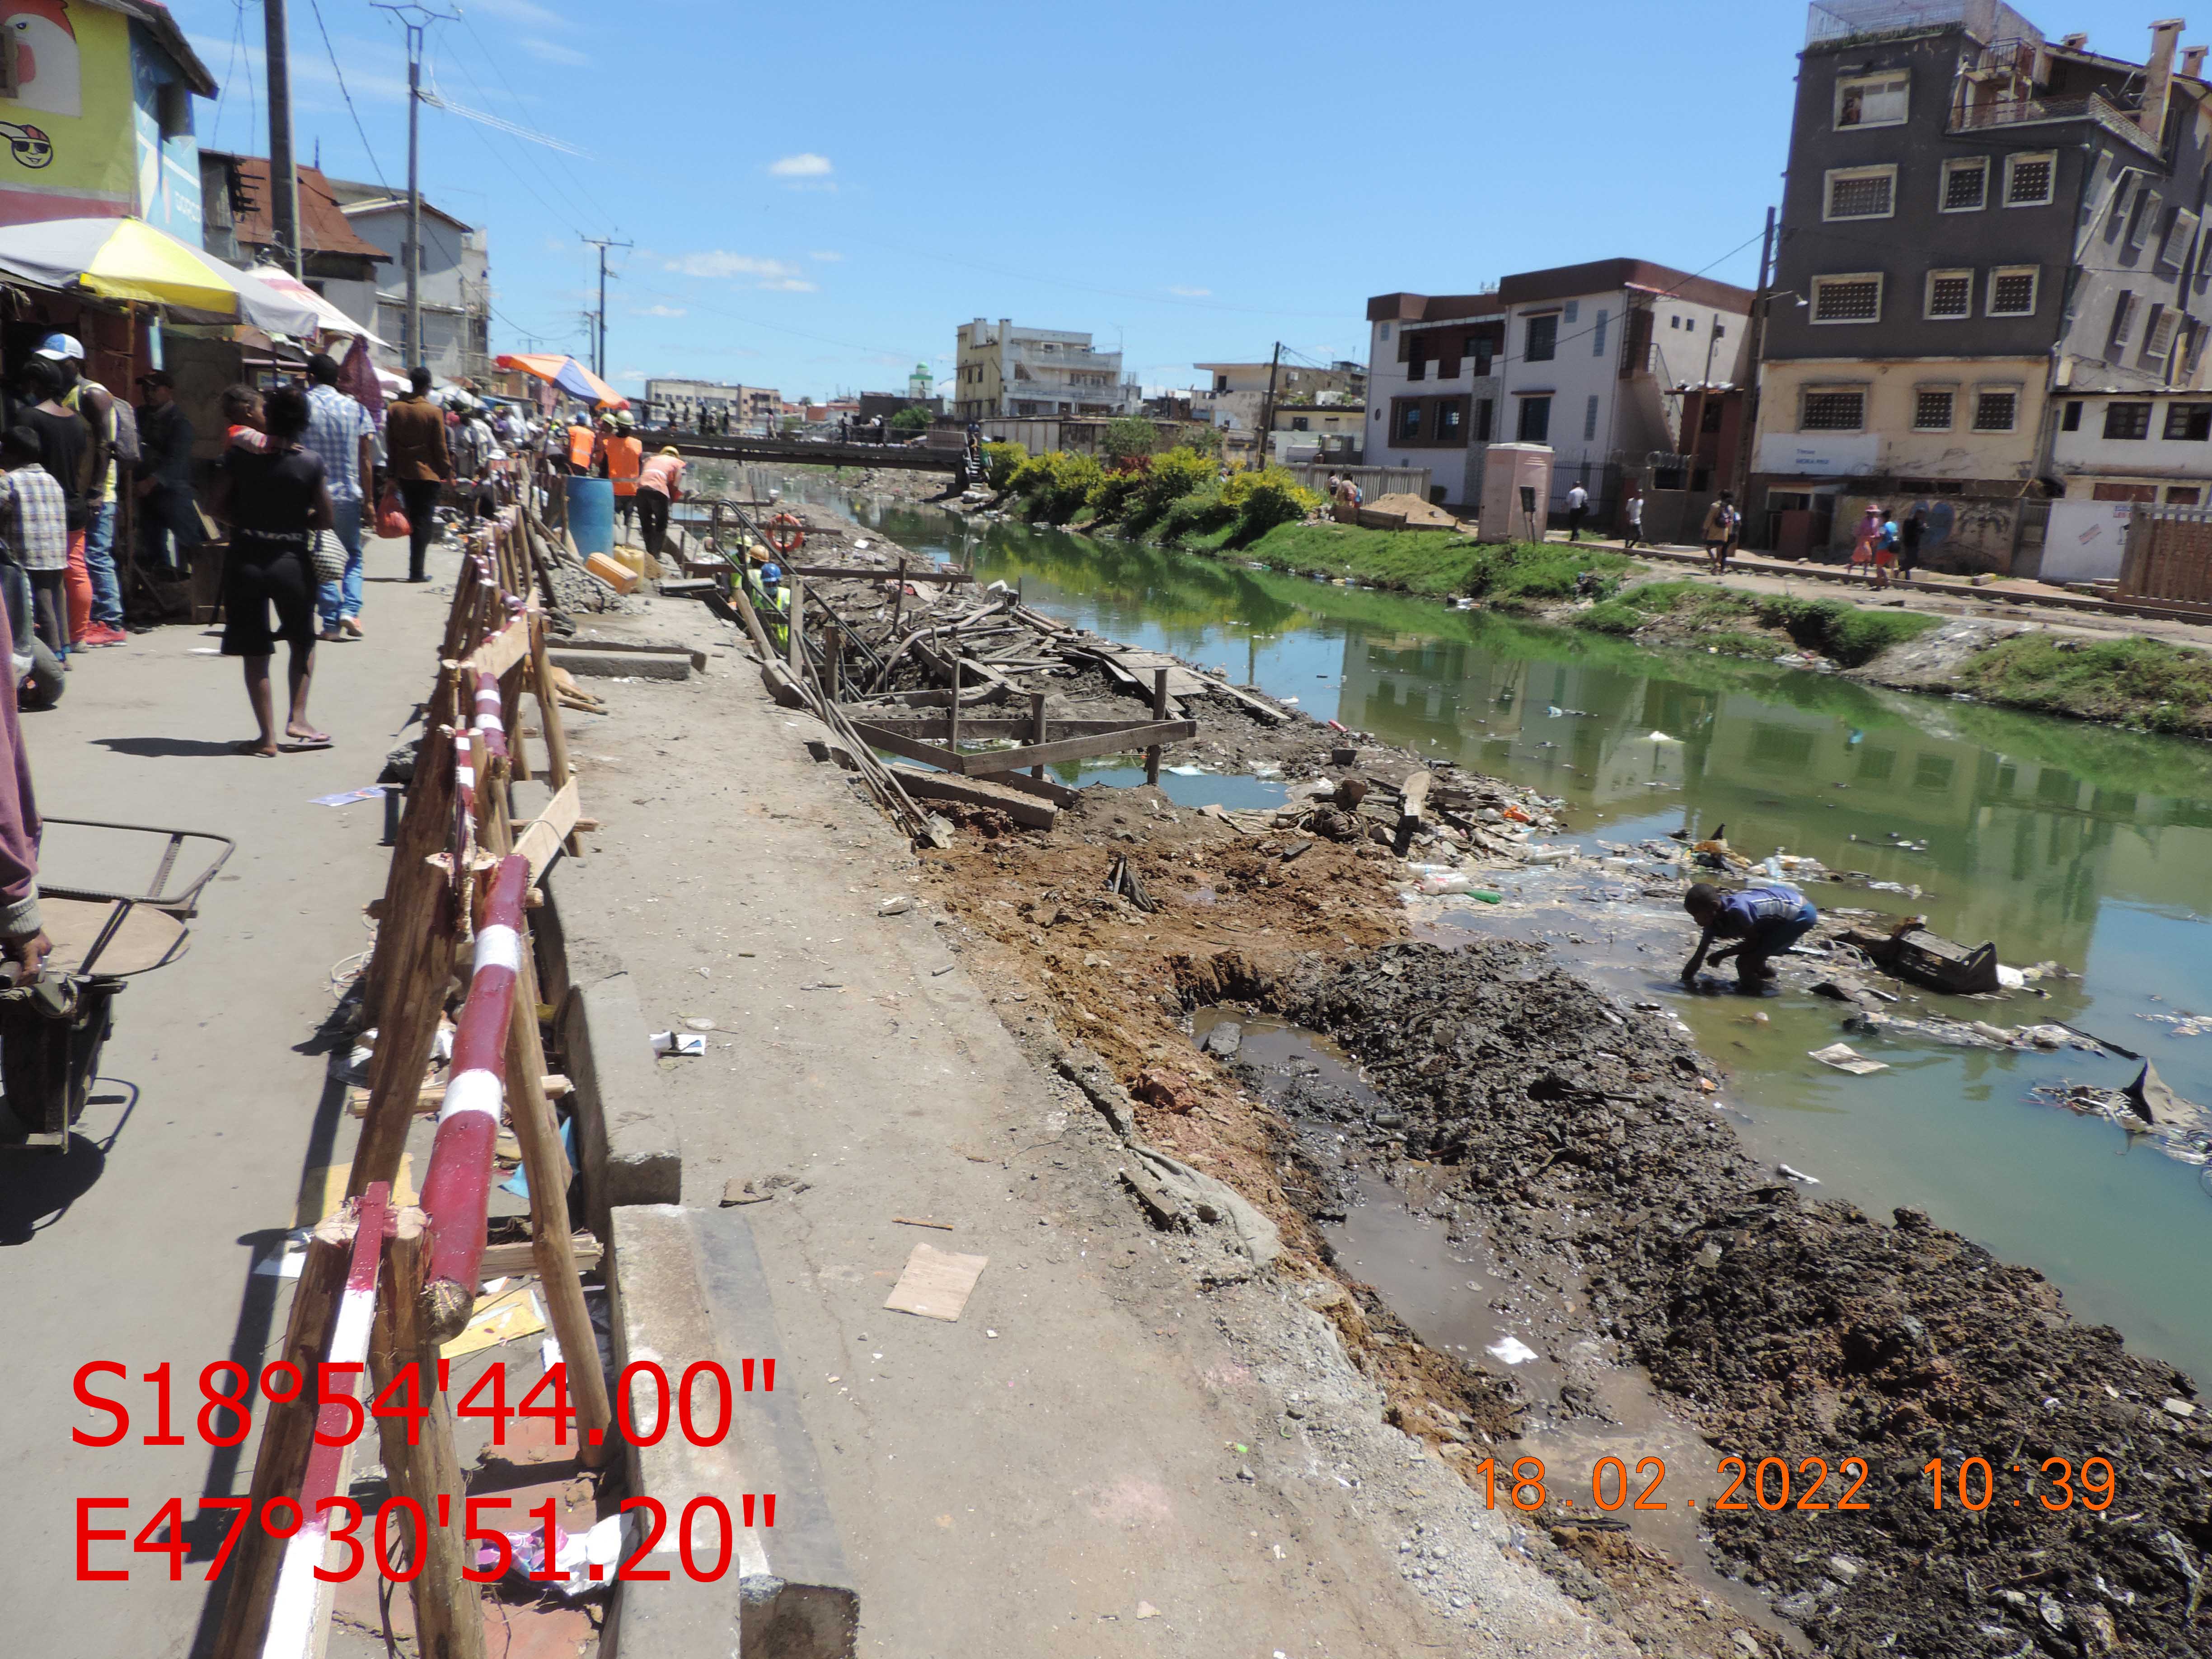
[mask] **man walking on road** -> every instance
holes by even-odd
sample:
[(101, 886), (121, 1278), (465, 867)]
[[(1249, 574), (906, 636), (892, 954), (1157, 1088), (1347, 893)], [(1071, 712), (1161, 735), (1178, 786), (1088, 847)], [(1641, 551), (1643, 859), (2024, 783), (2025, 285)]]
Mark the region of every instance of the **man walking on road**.
[(364, 406), (337, 388), (341, 366), (325, 353), (309, 358), (308, 424), (304, 443), (321, 461), (334, 512), (333, 529), (346, 553), (344, 570), (340, 580), (319, 584), (319, 637), (327, 641), (362, 637), (362, 508), (374, 474), (375, 427)]
[(1723, 491), (1709, 507), (1703, 526), (1703, 538), (1707, 552), (1709, 573), (1716, 575), (1724, 574), (1739, 521), (1730, 492)]
[(1587, 513), (1589, 499), (1586, 489), (1578, 481), (1569, 491), (1566, 497), (1571, 542), (1578, 542), (1581, 528)]
[[(116, 404), (106, 387), (83, 376), (84, 348), (74, 337), (58, 333), (47, 338), (36, 355), (53, 363), (64, 380), (60, 405), (76, 411), (86, 423), (92, 442), (86, 495), (87, 510), (82, 559), (89, 589), (77, 589), (72, 582), (72, 643), (80, 647), (120, 644), (128, 637), (121, 629), (122, 608), (112, 545), (117, 517)], [(81, 594), (88, 594), (89, 609), (82, 617), (74, 613)]]
[(204, 540), (192, 488), (191, 463), (195, 430), (174, 398), (173, 376), (157, 369), (139, 379), (144, 401), (139, 418), (141, 455), (134, 493), (139, 502), (141, 544), (149, 562), (173, 573), (188, 567), (191, 552)]
[(639, 510), (636, 499), (642, 458), (642, 441), (617, 422), (610, 421), (603, 442), (604, 465), (614, 494), (616, 512), (626, 527), (633, 523)]
[(1632, 486), (1630, 496), (1626, 505), (1626, 532), (1624, 543), (1624, 550), (1631, 550), (1644, 541), (1643, 526), (1644, 499), (1639, 487)]
[(433, 377), (427, 366), (418, 365), (410, 373), (410, 393), (394, 401), (386, 410), (387, 470), (401, 492), (410, 525), (410, 582), (428, 581), (425, 567), (428, 547), (434, 533), (434, 512), (443, 484), (453, 476), (443, 415), (427, 398)]

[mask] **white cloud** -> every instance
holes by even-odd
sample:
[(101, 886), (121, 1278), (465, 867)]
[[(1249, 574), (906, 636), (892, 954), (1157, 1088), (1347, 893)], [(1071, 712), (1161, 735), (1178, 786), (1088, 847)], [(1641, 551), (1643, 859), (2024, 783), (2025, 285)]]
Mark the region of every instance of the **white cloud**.
[(768, 167), (770, 175), (784, 178), (825, 178), (833, 173), (833, 166), (828, 158), (814, 153), (802, 153), (781, 158)]
[(674, 319), (689, 315), (686, 308), (656, 303), (649, 307), (632, 309), (630, 314), (634, 316)]
[(571, 20), (531, 0), (473, 0), (476, 9), (514, 22), (544, 28), (565, 29), (572, 27)]
[(801, 278), (787, 277), (769, 281), (764, 281), (756, 285), (760, 289), (780, 292), (809, 293), (818, 291), (817, 283)]
[(844, 257), (840, 252), (816, 250), (809, 252), (808, 258), (822, 263), (836, 263), (842, 262)]
[(544, 61), (570, 66), (587, 66), (594, 61), (589, 55), (570, 47), (535, 37), (526, 37), (520, 42), (526, 51)]
[(681, 275), (708, 278), (729, 278), (749, 276), (768, 279), (796, 277), (801, 274), (799, 268), (786, 262), (718, 250), (686, 254), (665, 262), (665, 269)]
[(1186, 298), (1206, 298), (1212, 296), (1212, 289), (1200, 287), (1170, 285), (1166, 291), (1173, 295)]

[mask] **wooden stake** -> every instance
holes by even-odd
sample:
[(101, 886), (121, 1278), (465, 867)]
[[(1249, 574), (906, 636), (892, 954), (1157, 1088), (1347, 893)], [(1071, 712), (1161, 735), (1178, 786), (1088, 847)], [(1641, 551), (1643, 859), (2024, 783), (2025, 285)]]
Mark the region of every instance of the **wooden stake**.
[(467, 1501), (447, 1402), (438, 1388), (438, 1351), (422, 1320), (420, 1308), (427, 1250), (424, 1212), (412, 1206), (398, 1212), (393, 1236), (387, 1241), (384, 1282), (370, 1343), (370, 1373), (380, 1395), (404, 1369), (416, 1371), (414, 1399), (428, 1407), (413, 1445), (409, 1443), (407, 1419), (391, 1414), (376, 1418), (382, 1457), (395, 1493), (414, 1499), (430, 1524), (413, 1542), (411, 1558), (422, 1569), (410, 1586), (417, 1636), (416, 1652), (445, 1659), (483, 1659), (485, 1647), (478, 1586), (464, 1577), (471, 1549), (465, 1540)]
[[(556, 793), (569, 782), (572, 775), (557, 692), (554, 688), (546, 637), (546, 619), (541, 612), (532, 615), (530, 681), (546, 749), (549, 778)], [(580, 852), (580, 843), (573, 831), (567, 839), (567, 848), (573, 855)]]
[(806, 678), (803, 647), (804, 619), (804, 579), (793, 575), (788, 581), (789, 604), (787, 622), (787, 638), (788, 665), (793, 678), (803, 685)]
[[(1040, 692), (1032, 692), (1030, 699), (1030, 706), (1031, 744), (1042, 744), (1047, 738), (1046, 695)], [(1031, 776), (1041, 781), (1046, 777), (1046, 767), (1041, 763), (1031, 769)]]
[(518, 781), (530, 781), (532, 775), (521, 730), (520, 714), (521, 696), (527, 670), (527, 659), (523, 659), (501, 677), (501, 717), (508, 748), (513, 777)]
[[(306, 1388), (290, 1402), (266, 1401), (261, 1407), (260, 1442), (254, 1462), (249, 1518), (226, 1570), (228, 1583), (223, 1614), (213, 1650), (216, 1659), (252, 1659), (261, 1652), (285, 1543), (270, 1536), (259, 1522), (268, 1501), (280, 1495), (295, 1496), (304, 1476), (317, 1416), (317, 1389)], [(296, 1282), (281, 1350), (266, 1356), (267, 1363), (290, 1362), (303, 1377), (317, 1377), (347, 1273), (352, 1239), (349, 1226), (334, 1219), (320, 1225), (309, 1241), (300, 1278)]]
[(535, 1261), (551, 1325), (566, 1361), (568, 1395), (574, 1409), (577, 1455), (585, 1468), (601, 1468), (613, 1450), (610, 1399), (573, 1249), (567, 1194), (571, 1176), (553, 1105), (541, 1085), (546, 1060), (538, 1019), (538, 984), (533, 959), (526, 940), (514, 991), (507, 1048), (507, 1105), (512, 1125), (522, 1151), (531, 1206)]
[[(1154, 721), (1165, 720), (1168, 699), (1167, 689), (1169, 672), (1166, 667), (1155, 669), (1152, 705)], [(1145, 749), (1146, 785), (1158, 786), (1162, 746), (1154, 743)]]

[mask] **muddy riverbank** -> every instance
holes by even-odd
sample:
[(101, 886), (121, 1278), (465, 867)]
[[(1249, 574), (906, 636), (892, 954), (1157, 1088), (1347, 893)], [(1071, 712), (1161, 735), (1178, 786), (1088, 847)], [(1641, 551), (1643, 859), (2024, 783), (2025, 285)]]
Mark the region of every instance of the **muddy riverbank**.
[[(1735, 1575), (1831, 1650), (2097, 1653), (2110, 1637), (2151, 1652), (2190, 1651), (2185, 1618), (2208, 1542), (2202, 1429), (2185, 1378), (2124, 1352), (2116, 1333), (2069, 1321), (2049, 1285), (1915, 1216), (1879, 1224), (1840, 1205), (1808, 1204), (1713, 1110), (1719, 1078), (1672, 1023), (1592, 989), (1519, 944), (1449, 953), (1405, 944), (1407, 867), (1364, 830), (1339, 842), (1268, 817), (1193, 812), (1151, 791), (1087, 789), (1050, 837), (1018, 831), (967, 837), (924, 861), (932, 889), (1006, 980), (1000, 1012), (1019, 1032), (1045, 1024), (1097, 1051), (1133, 1096), (1146, 1138), (1240, 1189), (1283, 1228), (1293, 1267), (1330, 1268), (1329, 1218), (1355, 1200), (1305, 1129), (1328, 1103), (1277, 1096), (1261, 1077), (1230, 1072), (1194, 1043), (1193, 1012), (1232, 1005), (1271, 1010), (1334, 1038), (1365, 1068), (1374, 1099), (1338, 1122), (1369, 1178), (1395, 1182), (1440, 1224), (1477, 1241), (1541, 1299), (1553, 1340), (1535, 1344), (1566, 1378), (1556, 1400), (1617, 1415), (1606, 1385), (1647, 1366), (1670, 1404), (1707, 1437), (1702, 1468), (1669, 1467), (1655, 1501), (1693, 1498), (1713, 1540), (1709, 1570)], [(1528, 1513), (1544, 1559), (1589, 1604), (1655, 1651), (1735, 1652), (1771, 1638), (1592, 1504), (1589, 1468), (1559, 1468)], [(1511, 1363), (1426, 1344), (1375, 1291), (1355, 1284), (1333, 1313), (1348, 1349), (1384, 1385), (1393, 1419), (1468, 1476), (1487, 1455), (1509, 1469), (1529, 1398)], [(1941, 1455), (1953, 1487), (1966, 1458), (1984, 1458), (1997, 1485), (1986, 1507), (1934, 1509), (1921, 1465)], [(2118, 1500), (2090, 1511), (2080, 1474), (2097, 1456), (2112, 1465)], [(1105, 890), (1115, 857), (1129, 859), (1156, 910)], [(1864, 1462), (1863, 1511), (1797, 1508), (1844, 1498), (1852, 1458)], [(1727, 1509), (1726, 1455), (1764, 1472)], [(2048, 1484), (2047, 1457), (2068, 1459), (2075, 1503)], [(1376, 770), (1414, 761), (1404, 749), (1376, 756)], [(1759, 1509), (1789, 1476), (1790, 1508)]]

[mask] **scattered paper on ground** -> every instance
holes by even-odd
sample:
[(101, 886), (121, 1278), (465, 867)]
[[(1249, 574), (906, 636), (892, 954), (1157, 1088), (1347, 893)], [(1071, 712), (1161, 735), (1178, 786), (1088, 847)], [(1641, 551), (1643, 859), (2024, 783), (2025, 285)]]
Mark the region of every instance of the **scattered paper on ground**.
[(441, 1354), (447, 1359), (455, 1359), (544, 1331), (547, 1324), (528, 1285), (520, 1285), (491, 1298), (481, 1299), (462, 1332), (440, 1347)]
[(888, 1309), (946, 1321), (957, 1321), (988, 1261), (987, 1257), (941, 1251), (924, 1243), (915, 1246), (905, 1268), (884, 1306)]
[(1535, 1359), (1539, 1357), (1535, 1351), (1516, 1338), (1508, 1335), (1497, 1343), (1488, 1346), (1486, 1352), (1509, 1365), (1522, 1364)]
[[(351, 1169), (349, 1162), (310, 1170), (303, 1178), (296, 1214), (295, 1226), (310, 1228), (337, 1212), (344, 1201)], [(396, 1206), (413, 1206), (417, 1200), (411, 1184), (411, 1154), (403, 1154), (392, 1187), (392, 1200)]]
[(1861, 1056), (1847, 1044), (1840, 1042), (1821, 1049), (1808, 1051), (1808, 1056), (1836, 1069), (1855, 1075), (1862, 1075), (1888, 1069), (1887, 1063)]
[(382, 796), (386, 792), (383, 786), (378, 785), (359, 789), (335, 793), (313, 799), (312, 804), (331, 806), (338, 806)]

